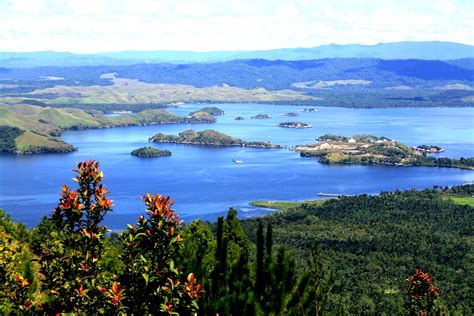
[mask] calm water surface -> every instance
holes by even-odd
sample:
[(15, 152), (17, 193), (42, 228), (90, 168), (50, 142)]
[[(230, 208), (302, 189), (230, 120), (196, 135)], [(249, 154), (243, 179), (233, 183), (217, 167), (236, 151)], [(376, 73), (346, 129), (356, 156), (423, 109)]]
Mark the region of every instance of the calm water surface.
[[(300, 158), (298, 154), (287, 149), (269, 150), (241, 148), (217, 148), (172, 144), (150, 144), (156, 148), (172, 150), (173, 156), (153, 159), (139, 158), (129, 155), (132, 150), (149, 144), (146, 139), (158, 132), (176, 134), (186, 129), (214, 129), (245, 140), (268, 140), (277, 144), (291, 146), (313, 142), (317, 136), (328, 133), (345, 135), (368, 134), (389, 137), (409, 145), (431, 144), (443, 146), (447, 150), (442, 155), (453, 157), (474, 156), (474, 108), (396, 109), (367, 109), (321, 108), (315, 113), (299, 112), (304, 107), (251, 104), (218, 104), (227, 114), (217, 117), (216, 124), (167, 125), (64, 132), (62, 138), (80, 149), (76, 153), (27, 156), (0, 155), (0, 207), (10, 212), (13, 218), (30, 226), (35, 225), (42, 215), (48, 214), (57, 202), (59, 189), (62, 184), (71, 184), (72, 171), (79, 160), (94, 159), (100, 161), (105, 174), (105, 183), (110, 189), (115, 211), (107, 216), (106, 223), (113, 229), (119, 229), (131, 222), (145, 209), (139, 197), (148, 192), (169, 195), (176, 201), (175, 207), (185, 220), (200, 218), (212, 220), (232, 206), (236, 207), (244, 217), (259, 215), (268, 211), (250, 207), (247, 202), (259, 199), (272, 200), (292, 200), (315, 199), (318, 192), (343, 194), (372, 193), (391, 190), (462, 184), (474, 180), (474, 172), (456, 169), (418, 167), (408, 168), (396, 167), (330, 166), (319, 164), (316, 159)], [(313, 129), (286, 129), (275, 126), (281, 121), (300, 121), (313, 125)], [(170, 111), (183, 115), (206, 105), (190, 104)], [(270, 114), (273, 118), (265, 120), (253, 120), (249, 117), (260, 113)], [(299, 117), (286, 117), (281, 115), (288, 112), (297, 112)], [(239, 165), (232, 163), (232, 159), (245, 161)], [(243, 121), (233, 120), (237, 116), (246, 117)]]

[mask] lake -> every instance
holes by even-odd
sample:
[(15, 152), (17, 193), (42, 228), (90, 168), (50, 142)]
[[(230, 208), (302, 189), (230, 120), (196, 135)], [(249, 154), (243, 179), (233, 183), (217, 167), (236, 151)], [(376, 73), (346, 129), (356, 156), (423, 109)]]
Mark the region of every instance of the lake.
[[(72, 170), (80, 160), (94, 159), (99, 161), (105, 174), (104, 182), (111, 192), (109, 197), (115, 202), (114, 212), (109, 214), (105, 221), (111, 229), (123, 229), (126, 223), (132, 223), (145, 208), (139, 197), (148, 192), (169, 195), (174, 199), (177, 212), (186, 220), (198, 218), (213, 220), (233, 206), (239, 210), (242, 217), (261, 215), (270, 211), (249, 206), (248, 202), (255, 200), (295, 200), (316, 199), (318, 192), (337, 194), (376, 194), (380, 192), (414, 188), (421, 189), (435, 186), (450, 186), (474, 181), (474, 172), (466, 170), (442, 168), (418, 167), (334, 166), (318, 164), (317, 159), (301, 158), (298, 153), (285, 149), (221, 148), (174, 144), (151, 144), (152, 147), (172, 150), (172, 157), (152, 158), (140, 158), (129, 155), (132, 150), (149, 144), (147, 138), (159, 132), (175, 134), (187, 129), (213, 129), (249, 141), (264, 140), (287, 146), (314, 143), (316, 137), (328, 133), (345, 135), (366, 134), (388, 137), (411, 146), (424, 144), (439, 145), (447, 150), (440, 156), (459, 157), (474, 157), (474, 108), (426, 108), (358, 109), (315, 107), (319, 112), (309, 113), (301, 111), (305, 106), (248, 104), (214, 104), (227, 113), (218, 117), (215, 124), (176, 124), (65, 132), (61, 138), (79, 148), (77, 152), (66, 154), (50, 154), (27, 156), (0, 155), (0, 207), (8, 211), (14, 220), (22, 222), (29, 226), (36, 225), (42, 216), (48, 214), (57, 204), (61, 184), (71, 184)], [(282, 121), (300, 121), (313, 125), (312, 129), (289, 129), (276, 127)], [(206, 106), (202, 104), (188, 104), (169, 111), (182, 115)], [(273, 118), (261, 120), (249, 119), (259, 113), (269, 114)], [(299, 117), (281, 116), (288, 112), (297, 112)], [(244, 164), (234, 164), (231, 159), (242, 160)], [(243, 116), (246, 120), (234, 121), (235, 116)]]

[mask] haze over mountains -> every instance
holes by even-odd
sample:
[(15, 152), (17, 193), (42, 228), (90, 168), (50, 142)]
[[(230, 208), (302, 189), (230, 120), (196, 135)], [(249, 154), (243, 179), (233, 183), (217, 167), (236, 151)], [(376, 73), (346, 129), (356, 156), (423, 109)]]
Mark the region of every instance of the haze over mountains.
[(9, 68), (24, 68), (46, 66), (127, 65), (141, 63), (156, 63), (160, 62), (181, 63), (219, 62), (241, 59), (293, 60), (311, 60), (329, 58), (362, 58), (446, 60), (469, 58), (474, 58), (474, 46), (450, 42), (429, 41), (423, 42), (404, 42), (383, 43), (374, 45), (361, 45), (357, 44), (343, 45), (332, 44), (308, 48), (290, 48), (256, 51), (225, 51), (203, 52), (181, 51), (128, 51), (91, 54), (78, 54), (66, 52), (55, 52), (51, 51), (39, 52), (0, 52), (0, 67)]

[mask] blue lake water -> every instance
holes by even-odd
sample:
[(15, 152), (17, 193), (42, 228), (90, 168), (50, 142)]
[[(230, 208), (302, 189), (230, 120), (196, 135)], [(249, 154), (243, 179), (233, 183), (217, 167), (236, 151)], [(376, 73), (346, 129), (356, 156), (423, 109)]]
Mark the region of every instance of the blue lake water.
[[(367, 193), (371, 194), (399, 189), (426, 188), (436, 185), (449, 186), (474, 181), (474, 172), (466, 170), (441, 168), (417, 167), (331, 166), (319, 164), (316, 159), (300, 158), (298, 153), (285, 149), (220, 148), (173, 144), (150, 144), (154, 147), (173, 151), (172, 157), (156, 158), (139, 158), (129, 155), (132, 150), (149, 144), (147, 138), (159, 132), (175, 134), (186, 129), (214, 129), (245, 140), (267, 140), (277, 144), (292, 146), (300, 144), (313, 143), (316, 137), (328, 133), (345, 135), (364, 134), (386, 136), (408, 145), (434, 144), (444, 147), (446, 151), (441, 155), (453, 157), (474, 157), (474, 108), (452, 108), (352, 109), (316, 107), (320, 112), (310, 113), (301, 112), (302, 106), (247, 104), (218, 104), (227, 114), (218, 117), (215, 124), (164, 125), (64, 132), (62, 138), (80, 149), (76, 152), (68, 154), (50, 154), (30, 156), (0, 155), (0, 207), (8, 211), (14, 219), (30, 226), (36, 225), (41, 216), (49, 213), (57, 204), (59, 188), (63, 184), (74, 184), (70, 180), (73, 175), (71, 171), (80, 160), (95, 159), (100, 162), (105, 174), (105, 183), (111, 191), (110, 198), (114, 200), (114, 210), (105, 220), (111, 229), (119, 229), (132, 222), (145, 208), (139, 197), (148, 192), (169, 195), (176, 201), (175, 207), (184, 220), (199, 218), (212, 220), (232, 206), (240, 210), (241, 217), (264, 214), (266, 210), (250, 207), (247, 202), (255, 200), (293, 200), (316, 199), (318, 192), (345, 194)], [(282, 121), (300, 121), (313, 125), (312, 129), (286, 129), (275, 126)], [(183, 115), (206, 105), (190, 104), (170, 111)], [(254, 120), (249, 117), (261, 113), (271, 114), (272, 119)], [(288, 112), (297, 112), (299, 117), (286, 117), (281, 115)], [(233, 164), (232, 159), (243, 160), (243, 164)], [(246, 117), (243, 121), (233, 120), (237, 116)]]

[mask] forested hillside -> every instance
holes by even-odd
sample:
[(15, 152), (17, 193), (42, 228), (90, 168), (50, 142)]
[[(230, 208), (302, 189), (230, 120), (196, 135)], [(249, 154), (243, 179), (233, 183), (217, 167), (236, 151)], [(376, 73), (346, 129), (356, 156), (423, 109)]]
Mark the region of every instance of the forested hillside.
[[(211, 63), (178, 64), (162, 63), (149, 64), (147, 63), (123, 66), (90, 66), (68, 67), (43, 67), (27, 69), (15, 68), (6, 68), (0, 69), (0, 78), (6, 83), (34, 83), (41, 86), (51, 86), (59, 84), (70, 85), (103, 85), (112, 84), (109, 79), (99, 77), (103, 74), (116, 73), (119, 78), (137, 79), (144, 82), (153, 83), (187, 84), (197, 87), (205, 87), (226, 84), (247, 89), (261, 87), (271, 90), (293, 88), (292, 84), (300, 82), (317, 81), (328, 81), (354, 79), (361, 79), (370, 81), (370, 87), (385, 87), (401, 85), (433, 87), (445, 81), (451, 81), (472, 82), (474, 74), (472, 69), (473, 59), (466, 59), (462, 62), (452, 61), (398, 60), (386, 60), (366, 58), (330, 58), (328, 59), (286, 61), (280, 60), (250, 59)], [(340, 82), (341, 87), (345, 82)]]
[[(264, 223), (271, 222), (274, 228), (274, 242), (294, 251), (297, 258), (305, 258), (309, 256), (312, 248), (316, 245), (321, 248), (323, 260), (335, 275), (336, 282), (331, 302), (332, 309), (345, 304), (350, 312), (355, 314), (372, 313), (384, 311), (388, 314), (404, 314), (405, 275), (415, 268), (421, 268), (431, 273), (441, 289), (441, 295), (445, 304), (453, 310), (460, 309), (466, 314), (472, 313), (473, 307), (472, 286), (474, 281), (472, 251), (474, 219), (473, 208), (467, 205), (457, 205), (450, 198), (450, 194), (456, 193), (470, 197), (474, 191), (474, 185), (445, 190), (432, 190), (385, 193), (375, 196), (362, 195), (328, 200), (323, 204), (303, 203), (290, 206), (288, 210), (261, 218)], [(242, 222), (250, 236), (257, 226), (259, 220), (255, 219)], [(305, 266), (304, 261), (299, 261), (300, 266)]]

